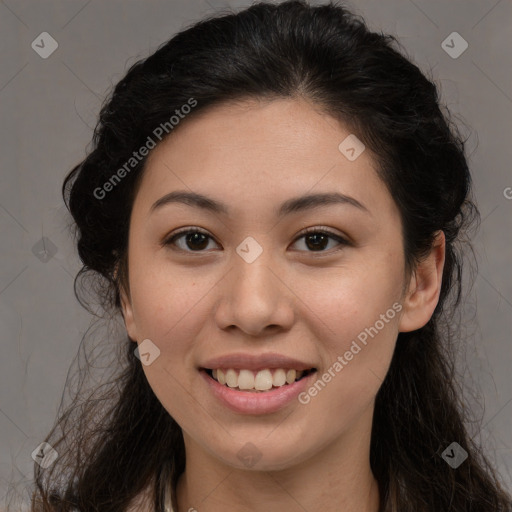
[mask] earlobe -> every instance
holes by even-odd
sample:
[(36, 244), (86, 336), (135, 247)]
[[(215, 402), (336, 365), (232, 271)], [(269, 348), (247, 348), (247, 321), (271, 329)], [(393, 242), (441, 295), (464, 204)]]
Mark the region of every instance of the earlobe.
[(399, 325), (399, 332), (407, 332), (419, 329), (428, 323), (437, 305), (441, 289), (443, 272), (445, 257), (445, 237), (443, 231), (438, 231), (431, 250), (427, 257), (422, 260), (412, 274), (407, 293), (403, 301), (403, 313)]
[(136, 341), (138, 340), (137, 333), (136, 325), (134, 317), (133, 308), (130, 298), (127, 295), (125, 291), (123, 286), (120, 286), (120, 296), (122, 312), (127, 333), (131, 340)]

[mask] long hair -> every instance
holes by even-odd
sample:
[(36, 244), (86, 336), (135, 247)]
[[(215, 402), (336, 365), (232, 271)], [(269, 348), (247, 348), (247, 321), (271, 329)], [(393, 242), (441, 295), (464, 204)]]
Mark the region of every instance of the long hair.
[[(370, 31), (362, 18), (336, 2), (314, 7), (303, 1), (287, 1), (279, 4), (260, 2), (238, 13), (222, 13), (189, 26), (129, 69), (102, 107), (88, 156), (68, 173), (62, 188), (64, 200), (74, 220), (77, 247), (83, 266), (75, 280), (75, 292), (80, 301), (84, 283), (94, 283), (94, 291), (104, 311), (120, 312), (120, 287), (127, 287), (127, 242), (131, 209), (146, 162), (146, 157), (126, 166), (135, 151), (155, 136), (155, 128), (165, 125), (165, 138), (181, 127), (168, 120), (187, 103), (190, 119), (211, 106), (247, 99), (307, 98), (325, 113), (342, 121), (377, 156), (378, 174), (399, 207), (403, 229), (403, 242), (407, 269), (411, 271), (432, 246), (436, 231), (445, 232), (446, 254), (439, 302), (429, 322), (422, 329), (399, 334), (390, 367), (376, 397), (370, 449), (370, 465), (379, 485), (382, 512), (425, 512), (512, 511), (512, 504), (487, 459), (467, 431), (468, 411), (464, 406), (454, 367), (453, 348), (459, 332), (452, 323), (461, 301), (463, 248), (468, 230), (478, 219), (462, 137), (440, 101), (436, 85), (413, 64), (393, 36)], [(61, 409), (47, 440), (60, 455), (48, 470), (35, 465), (35, 487), (32, 511), (81, 511), (122, 512), (141, 491), (151, 486), (155, 511), (163, 510), (162, 493), (169, 480), (174, 485), (185, 467), (185, 451), (181, 429), (156, 398), (133, 351), (133, 343), (125, 334), (117, 349), (123, 356), (115, 360), (117, 371), (86, 396), (77, 391), (70, 406)], [(455, 470), (440, 455), (454, 441), (468, 453), (468, 458)]]

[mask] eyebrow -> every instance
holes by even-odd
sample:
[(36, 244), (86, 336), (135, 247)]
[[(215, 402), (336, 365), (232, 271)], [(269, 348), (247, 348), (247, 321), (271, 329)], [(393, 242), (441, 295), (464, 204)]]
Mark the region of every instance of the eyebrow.
[[(315, 194), (305, 195), (290, 199), (281, 204), (277, 212), (277, 217), (282, 217), (290, 214), (318, 208), (328, 205), (337, 204), (351, 205), (362, 211), (371, 215), (370, 211), (360, 202), (354, 198), (340, 193), (317, 193)], [(206, 210), (218, 214), (230, 215), (228, 205), (198, 193), (178, 190), (168, 193), (156, 201), (150, 209), (150, 213), (166, 205), (174, 203), (179, 203)]]

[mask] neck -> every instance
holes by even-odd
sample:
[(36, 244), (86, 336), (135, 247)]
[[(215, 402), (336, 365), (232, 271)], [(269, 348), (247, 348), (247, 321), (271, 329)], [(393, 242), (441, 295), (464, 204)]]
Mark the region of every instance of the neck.
[(378, 485), (370, 469), (369, 452), (371, 429), (371, 418), (362, 418), (347, 432), (302, 462), (286, 469), (261, 471), (234, 468), (205, 452), (190, 438), (184, 434), (186, 450), (186, 469), (178, 481), (177, 494), (178, 512), (193, 510), (208, 512), (223, 512), (227, 510), (243, 510), (247, 512), (281, 512), (285, 510), (322, 510), (326, 512), (379, 512), (379, 494)]

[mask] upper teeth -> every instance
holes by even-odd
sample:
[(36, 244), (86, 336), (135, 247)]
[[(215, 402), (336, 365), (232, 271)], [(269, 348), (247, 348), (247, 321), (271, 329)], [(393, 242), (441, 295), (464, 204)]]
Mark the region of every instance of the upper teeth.
[(232, 388), (237, 387), (242, 390), (249, 390), (254, 389), (260, 391), (270, 390), (273, 387), (280, 387), (286, 384), (290, 384), (301, 378), (304, 372), (293, 369), (266, 369), (255, 372), (245, 369), (238, 370), (234, 369), (216, 369), (212, 370), (213, 378), (217, 380), (222, 385), (226, 384)]

